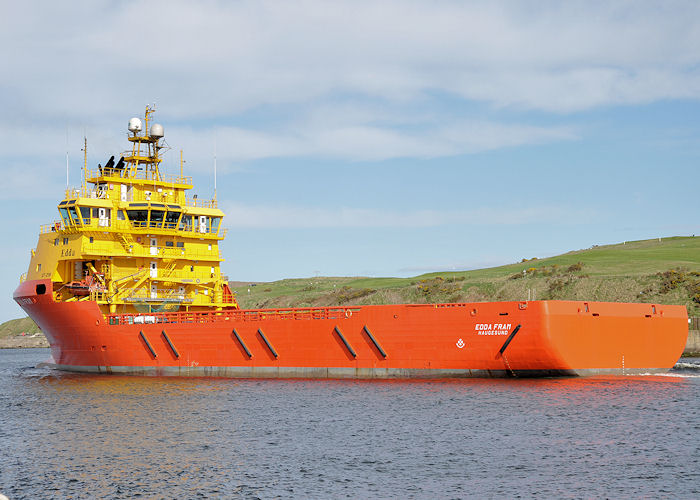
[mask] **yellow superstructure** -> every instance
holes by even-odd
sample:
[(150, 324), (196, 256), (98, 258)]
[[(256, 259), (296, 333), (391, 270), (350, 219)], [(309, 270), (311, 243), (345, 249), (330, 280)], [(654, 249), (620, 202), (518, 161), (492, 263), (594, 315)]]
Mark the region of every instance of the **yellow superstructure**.
[(29, 269), (24, 279), (52, 279), (56, 301), (95, 300), (104, 312), (199, 311), (238, 306), (220, 269), (219, 242), (224, 239), (226, 231), (222, 228), (223, 212), (219, 210), (216, 198), (205, 200), (187, 197), (187, 191), (193, 188), (192, 179), (181, 174), (168, 176), (160, 172), (163, 129), (157, 124), (148, 125), (154, 108), (146, 108), (143, 133), (140, 120), (132, 119), (129, 124), (131, 148), (116, 161), (114, 156), (103, 166), (93, 169), (85, 168), (85, 184), (79, 189), (67, 189), (65, 197), (57, 206), (62, 219), (41, 227), (38, 245), (32, 253)]

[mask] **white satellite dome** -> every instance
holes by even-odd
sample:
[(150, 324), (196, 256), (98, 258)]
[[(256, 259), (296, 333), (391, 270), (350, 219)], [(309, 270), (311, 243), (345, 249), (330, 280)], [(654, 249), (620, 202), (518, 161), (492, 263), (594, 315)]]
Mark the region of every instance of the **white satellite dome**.
[(129, 131), (134, 133), (139, 132), (142, 130), (142, 121), (138, 118), (134, 117), (129, 120), (128, 125), (128, 129)]
[(161, 138), (165, 135), (164, 134), (163, 126), (159, 124), (155, 123), (153, 123), (150, 128), (150, 137), (155, 138)]

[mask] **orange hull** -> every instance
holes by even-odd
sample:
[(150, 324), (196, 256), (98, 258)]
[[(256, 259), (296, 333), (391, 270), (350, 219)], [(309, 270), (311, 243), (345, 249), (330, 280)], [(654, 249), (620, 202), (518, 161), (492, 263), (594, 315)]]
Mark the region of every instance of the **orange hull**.
[(23, 282), (14, 293), (14, 299), (41, 328), (50, 343), (56, 368), (73, 371), (167, 375), (240, 377), (380, 378), (585, 375), (650, 373), (666, 371), (674, 365), (684, 349), (688, 333), (687, 312), (683, 306), (562, 301), (547, 301), (368, 306), (274, 310), (231, 310), (196, 313), (103, 315), (96, 304), (90, 301), (54, 302), (50, 279)]

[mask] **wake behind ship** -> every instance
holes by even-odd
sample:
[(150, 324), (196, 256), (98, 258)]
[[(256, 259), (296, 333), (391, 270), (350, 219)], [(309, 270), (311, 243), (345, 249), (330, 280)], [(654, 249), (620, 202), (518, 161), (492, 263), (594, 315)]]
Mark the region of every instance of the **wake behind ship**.
[(41, 227), (38, 243), (13, 298), (43, 331), (50, 344), (55, 368), (69, 371), (163, 375), (249, 377), (364, 378), (535, 376), (656, 373), (670, 369), (682, 353), (687, 337), (687, 312), (684, 306), (566, 301), (536, 301), (362, 306), (241, 310), (220, 268), (222, 260), (218, 244), (227, 236), (217, 199), (201, 200), (186, 193), (193, 188), (192, 179), (183, 174), (181, 160), (179, 176), (161, 173), (164, 127), (151, 121), (154, 110), (147, 107), (144, 119), (132, 118), (128, 124), (130, 148), (90, 170), (86, 153), (84, 183), (79, 189), (68, 189), (57, 207), (61, 219)]

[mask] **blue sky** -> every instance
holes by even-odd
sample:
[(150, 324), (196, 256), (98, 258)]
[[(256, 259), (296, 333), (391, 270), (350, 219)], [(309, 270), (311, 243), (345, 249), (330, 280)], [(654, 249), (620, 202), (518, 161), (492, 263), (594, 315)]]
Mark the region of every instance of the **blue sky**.
[(700, 3), (692, 1), (518, 2), (315, 1), (153, 2), (3, 2), (0, 24), (0, 113), (0, 164), (4, 182), (0, 198), (7, 228), (0, 278), (7, 300), (0, 302), (0, 321), (23, 315), (10, 297), (37, 241), (38, 226), (53, 220), (65, 186), (65, 156), (69, 153), (71, 185), (80, 184), (82, 135), (87, 134), (91, 166), (125, 147), (127, 121), (153, 103), (172, 150), (166, 154), (165, 171), (177, 172), (181, 147), (200, 197), (212, 196), (214, 152), (218, 168), (218, 198), (227, 214), (223, 269), (233, 280), (258, 281), (319, 275), (409, 276), (436, 270), (458, 270), (503, 264), (608, 243), (665, 236), (700, 234), (697, 187), (700, 153)]

